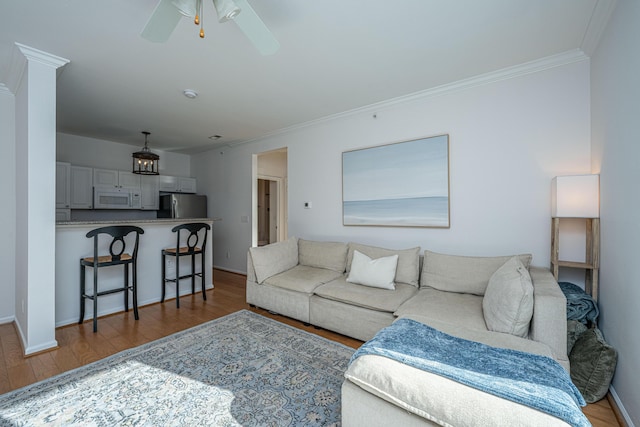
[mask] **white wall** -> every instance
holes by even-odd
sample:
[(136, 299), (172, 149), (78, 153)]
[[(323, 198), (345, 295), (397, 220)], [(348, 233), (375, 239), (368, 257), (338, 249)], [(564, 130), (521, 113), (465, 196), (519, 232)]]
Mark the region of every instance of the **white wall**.
[[(145, 140), (141, 139), (141, 145), (137, 147), (132, 145), (63, 133), (58, 132), (57, 137), (57, 148), (56, 157), (57, 161), (68, 162), (75, 165), (99, 168), (130, 171), (132, 167), (132, 153), (140, 150), (144, 145)], [(160, 156), (159, 172), (163, 175), (169, 175), (191, 177), (190, 155), (167, 152), (153, 148), (150, 142), (150, 150)]]
[[(192, 169), (201, 189), (209, 189), (211, 215), (223, 218), (216, 226), (214, 265), (235, 271), (246, 272), (246, 253), (251, 241), (251, 222), (243, 223), (240, 217), (251, 214), (251, 182), (252, 154), (288, 146), (289, 218), (289, 236), (323, 240), (354, 241), (387, 247), (404, 248), (419, 245), (424, 249), (465, 255), (494, 255), (526, 252), (534, 254), (534, 265), (548, 266), (550, 249), (550, 182), (555, 175), (590, 172), (590, 153), (589, 62), (583, 60), (494, 82), (490, 79), (478, 79), (482, 83), (401, 102), (393, 102), (374, 110), (340, 116), (232, 148), (213, 150), (192, 159)], [(346, 227), (342, 226), (341, 189), (341, 153), (346, 150), (406, 140), (445, 133), (450, 135), (451, 229), (364, 227)], [(313, 203), (313, 209), (303, 209), (305, 200)]]
[(3, 237), (3, 243), (0, 247), (0, 268), (3, 278), (0, 282), (0, 324), (9, 322), (14, 319), (15, 311), (15, 230), (16, 220), (15, 199), (16, 195), (15, 188), (15, 109), (14, 105), (15, 99), (13, 95), (4, 85), (0, 84), (0, 181), (3, 193), (4, 202), (0, 208), (0, 223), (4, 224)]
[(592, 59), (592, 117), (593, 171), (601, 173), (601, 267), (599, 304), (601, 315), (599, 325), (607, 341), (617, 349), (619, 356), (613, 384), (614, 395), (623, 405), (632, 424), (640, 425), (640, 343), (638, 329), (640, 322), (640, 271), (637, 266), (640, 253), (640, 197), (638, 191), (640, 180), (640, 125), (638, 103), (640, 96), (640, 53), (637, 46), (640, 36), (640, 2), (629, 0), (619, 0), (603, 37)]

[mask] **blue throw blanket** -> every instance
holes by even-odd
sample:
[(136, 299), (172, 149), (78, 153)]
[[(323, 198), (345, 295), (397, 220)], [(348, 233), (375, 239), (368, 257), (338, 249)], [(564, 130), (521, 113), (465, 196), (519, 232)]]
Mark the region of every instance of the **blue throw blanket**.
[(378, 355), (393, 359), (413, 367), (442, 376), (480, 390), (536, 409), (561, 419), (573, 426), (580, 427), (592, 426), (578, 407), (587, 405), (585, 401), (562, 366), (554, 360), (548, 357), (507, 349), (498, 348), (448, 335), (424, 324), (408, 319), (402, 318), (382, 330), (371, 340), (367, 342), (355, 352), (350, 361), (351, 364), (357, 357), (365, 355)]
[(576, 320), (586, 325), (588, 320), (595, 324), (599, 315), (599, 310), (593, 298), (578, 286), (572, 283), (566, 282), (559, 282), (559, 285), (566, 298), (567, 302), (566, 306), (567, 310), (567, 320)]

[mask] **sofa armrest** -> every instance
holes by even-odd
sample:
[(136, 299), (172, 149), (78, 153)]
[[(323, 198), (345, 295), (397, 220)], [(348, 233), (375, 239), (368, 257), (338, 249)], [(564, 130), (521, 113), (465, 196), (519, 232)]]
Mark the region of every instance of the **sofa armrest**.
[(560, 362), (568, 369), (567, 338), (566, 299), (557, 282), (549, 270), (545, 268), (537, 267), (530, 267), (530, 273), (534, 288), (534, 306), (533, 315), (530, 328), (530, 338), (535, 341), (541, 342), (547, 344), (553, 352), (556, 359)]
[(247, 281), (256, 282), (257, 282), (257, 280), (253, 263), (253, 259), (250, 251), (247, 251)]

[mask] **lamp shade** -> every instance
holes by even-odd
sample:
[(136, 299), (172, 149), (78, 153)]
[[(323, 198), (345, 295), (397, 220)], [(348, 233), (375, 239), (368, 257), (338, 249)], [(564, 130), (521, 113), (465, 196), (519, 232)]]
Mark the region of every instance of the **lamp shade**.
[(552, 217), (581, 218), (599, 218), (599, 175), (595, 174), (587, 175), (559, 176), (552, 179)]

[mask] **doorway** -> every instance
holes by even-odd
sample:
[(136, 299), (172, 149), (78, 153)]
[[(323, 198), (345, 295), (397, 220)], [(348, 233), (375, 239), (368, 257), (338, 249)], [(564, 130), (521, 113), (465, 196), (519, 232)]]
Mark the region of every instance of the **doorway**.
[(278, 190), (279, 184), (277, 180), (258, 178), (258, 246), (264, 246), (270, 243), (274, 243), (278, 241), (278, 219), (280, 214), (279, 209), (279, 192)]
[(275, 150), (254, 155), (252, 203), (253, 208), (252, 233), (252, 246), (262, 246), (272, 243), (283, 241), (287, 239), (288, 206), (287, 197), (287, 148)]

